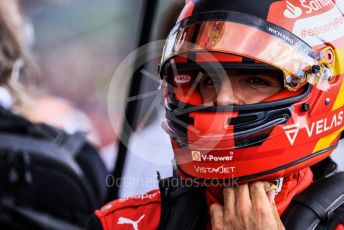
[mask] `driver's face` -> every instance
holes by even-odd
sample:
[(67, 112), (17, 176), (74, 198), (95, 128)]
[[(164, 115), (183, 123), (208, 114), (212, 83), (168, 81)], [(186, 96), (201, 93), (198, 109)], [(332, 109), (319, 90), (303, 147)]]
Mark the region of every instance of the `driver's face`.
[(217, 105), (224, 106), (232, 104), (235, 105), (241, 105), (258, 103), (269, 97), (274, 95), (282, 89), (282, 80), (280, 75), (276, 72), (246, 72), (231, 70), (227, 72), (227, 76), (213, 76), (211, 77), (206, 74), (203, 75), (199, 83), (199, 89), (204, 105)]

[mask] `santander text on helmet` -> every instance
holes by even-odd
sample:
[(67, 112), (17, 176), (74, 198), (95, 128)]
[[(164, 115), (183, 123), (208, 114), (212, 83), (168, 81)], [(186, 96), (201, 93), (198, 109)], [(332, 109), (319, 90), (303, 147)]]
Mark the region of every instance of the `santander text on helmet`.
[(308, 9), (304, 12), (308, 14), (309, 14), (313, 12), (313, 11), (317, 11), (327, 6), (332, 3), (332, 0), (300, 0), (300, 3), (303, 8)]

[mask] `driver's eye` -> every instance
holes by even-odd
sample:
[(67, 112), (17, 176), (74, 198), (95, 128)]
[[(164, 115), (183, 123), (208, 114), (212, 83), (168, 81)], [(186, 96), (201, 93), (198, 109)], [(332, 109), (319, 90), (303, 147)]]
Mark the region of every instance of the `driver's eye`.
[(213, 86), (214, 85), (213, 81), (210, 77), (206, 77), (206, 79), (204, 81), (205, 85), (209, 86)]
[(203, 80), (201, 80), (202, 84), (206, 86), (211, 87), (220, 85), (221, 81), (221, 79), (217, 76), (211, 76), (205, 73), (203, 73)]
[(269, 82), (264, 79), (260, 78), (262, 77), (255, 76), (251, 76), (247, 78), (247, 83), (255, 85), (264, 86), (268, 86), (270, 85)]

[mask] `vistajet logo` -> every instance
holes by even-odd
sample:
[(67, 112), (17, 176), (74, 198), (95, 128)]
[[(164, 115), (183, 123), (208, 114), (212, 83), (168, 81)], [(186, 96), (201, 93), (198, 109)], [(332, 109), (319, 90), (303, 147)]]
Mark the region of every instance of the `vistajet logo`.
[(286, 1), (286, 8), (284, 12), (284, 16), (288, 18), (296, 18), (300, 16), (301, 16), (302, 12), (301, 8), (298, 7), (293, 5), (293, 4), (288, 1)]
[(217, 168), (209, 167), (198, 166), (194, 166), (194, 168), (196, 172), (205, 174), (210, 173), (226, 174), (230, 173), (234, 173), (235, 167), (227, 167), (224, 165), (218, 167)]

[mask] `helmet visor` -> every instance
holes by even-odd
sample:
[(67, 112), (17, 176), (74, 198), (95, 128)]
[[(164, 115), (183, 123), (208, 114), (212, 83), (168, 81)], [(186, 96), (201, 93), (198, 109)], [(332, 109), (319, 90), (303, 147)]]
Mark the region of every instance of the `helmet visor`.
[[(289, 32), (281, 28), (253, 16), (246, 15), (239, 17), (235, 17), (236, 12), (228, 12), (224, 14), (212, 16), (207, 15), (208, 18), (201, 18), (202, 21), (193, 22), (192, 20), (183, 22), (177, 25), (168, 38), (165, 45), (161, 63), (163, 69), (167, 61), (173, 57), (185, 54), (193, 54), (195, 62), (198, 62), (197, 58), (198, 52), (214, 52), (230, 54), (249, 58), (261, 63), (267, 64), (281, 70), (285, 75), (287, 86), (290, 90), (296, 90), (306, 84), (305, 71), (308, 71), (311, 66), (317, 64), (315, 52), (304, 42)], [(294, 76), (300, 79), (296, 85), (294, 80), (293, 84), (289, 84)]]
[(267, 100), (272, 101), (277, 93), (281, 91), (284, 87), (284, 76), (282, 71), (278, 69), (259, 64), (256, 68), (243, 68), (245, 65), (239, 65), (225, 64), (221, 66), (223, 71), (217, 71), (213, 69), (206, 69), (204, 66), (195, 64), (177, 64), (175, 68), (168, 73), (167, 81), (170, 87), (169, 92), (175, 95), (176, 99), (181, 102), (194, 105), (215, 106), (239, 105), (260, 103)]

